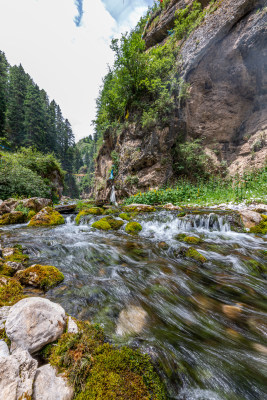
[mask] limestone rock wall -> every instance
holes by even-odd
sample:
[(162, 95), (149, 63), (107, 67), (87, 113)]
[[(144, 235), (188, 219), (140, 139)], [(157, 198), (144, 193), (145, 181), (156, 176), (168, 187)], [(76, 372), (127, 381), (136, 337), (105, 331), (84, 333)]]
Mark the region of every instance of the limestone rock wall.
[[(119, 174), (116, 181), (117, 197), (125, 196), (150, 187), (157, 187), (171, 180), (174, 174), (172, 166), (172, 151), (178, 136), (182, 132), (189, 138), (201, 138), (207, 151), (218, 166), (222, 161), (227, 162), (229, 173), (241, 173), (247, 168), (260, 167), (265, 163), (267, 151), (267, 0), (221, 0), (216, 11), (207, 15), (202, 23), (181, 45), (181, 50), (177, 60), (177, 72), (190, 86), (188, 99), (177, 106), (170, 118), (166, 129), (154, 129), (144, 132), (137, 125), (131, 124), (119, 135), (107, 135), (97, 158), (95, 195), (98, 200), (108, 200), (111, 188), (107, 183), (108, 172), (113, 162), (110, 153), (114, 150), (120, 155)], [(160, 43), (167, 37), (167, 30), (174, 26), (174, 16), (176, 9), (191, 4), (190, 0), (172, 0), (165, 12), (154, 16), (156, 23), (152, 20), (144, 37), (147, 47)], [(205, 7), (209, 1), (203, 0), (202, 3)]]

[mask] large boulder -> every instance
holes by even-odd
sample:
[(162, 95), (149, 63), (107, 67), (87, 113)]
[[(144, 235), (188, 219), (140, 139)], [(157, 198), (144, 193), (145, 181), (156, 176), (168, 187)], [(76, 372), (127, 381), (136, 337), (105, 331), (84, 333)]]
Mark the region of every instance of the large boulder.
[(66, 324), (66, 315), (64, 310), (61, 306), (43, 298), (31, 297), (33, 298), (26, 298), (20, 301), (11, 308), (7, 318), (5, 327), (6, 333), (12, 344), (12, 348), (20, 347), (27, 350), (31, 353), (35, 353), (47, 344), (52, 342), (58, 339), (64, 331)]
[(4, 214), (0, 216), (0, 225), (21, 224), (20, 223), (26, 222), (26, 218), (25, 216), (22, 212), (18, 211), (12, 211), (12, 212)]
[(23, 206), (28, 208), (33, 211), (38, 212), (45, 207), (50, 206), (52, 206), (52, 200), (50, 199), (34, 197), (32, 198), (26, 199), (21, 201), (21, 202)]
[(4, 307), (0, 307), (0, 330), (4, 328), (4, 325), (5, 323), (11, 308), (11, 306), (2, 306)]
[(33, 391), (33, 395), (32, 400), (70, 400), (73, 398), (74, 392), (73, 388), (69, 386), (67, 380), (61, 376), (57, 376), (56, 371), (50, 364), (48, 364), (38, 368), (34, 384)]
[(43, 209), (33, 217), (31, 219), (29, 223), (29, 226), (49, 226), (60, 225), (65, 223), (65, 221), (62, 215), (56, 211), (51, 207), (46, 207)]

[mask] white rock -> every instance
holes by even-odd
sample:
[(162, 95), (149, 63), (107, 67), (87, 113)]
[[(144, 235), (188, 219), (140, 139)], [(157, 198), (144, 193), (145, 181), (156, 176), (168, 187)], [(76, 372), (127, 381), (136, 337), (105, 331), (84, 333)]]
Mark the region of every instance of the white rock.
[(4, 307), (0, 307), (0, 329), (3, 329), (4, 328), (4, 324), (6, 321), (8, 315), (11, 308), (10, 306), (2, 306)]
[(39, 350), (47, 344), (54, 341), (60, 337), (64, 330), (66, 323), (66, 317), (64, 309), (59, 305), (43, 298), (34, 297), (23, 299), (14, 305), (11, 309), (7, 318), (5, 327), (7, 336), (8, 336), (12, 343), (11, 349), (14, 349), (20, 347), (29, 351), (29, 353), (33, 353)]
[(9, 349), (5, 341), (4, 340), (0, 340), (0, 358), (8, 357), (9, 355)]
[(70, 317), (68, 319), (68, 327), (67, 332), (70, 333), (78, 333), (78, 327), (75, 321)]
[(15, 358), (18, 362), (19, 366), (19, 373), (17, 389), (17, 399), (30, 398), (32, 395), (33, 384), (37, 369), (38, 365), (38, 362), (32, 358), (27, 350), (23, 350), (19, 348), (14, 351), (11, 357)]
[(116, 332), (118, 335), (122, 335), (134, 333), (140, 333), (143, 329), (145, 325), (148, 315), (146, 311), (141, 308), (142, 307), (130, 305), (125, 309), (121, 311), (119, 317), (117, 325)]
[(38, 368), (35, 379), (33, 389), (33, 395), (32, 400), (71, 400), (74, 394), (74, 390), (68, 384), (66, 379), (60, 376), (56, 376), (56, 370), (49, 364), (48, 364)]
[(0, 400), (17, 400), (16, 393), (17, 395), (17, 391), (19, 372), (19, 364), (15, 357), (10, 356), (6, 357), (0, 358)]

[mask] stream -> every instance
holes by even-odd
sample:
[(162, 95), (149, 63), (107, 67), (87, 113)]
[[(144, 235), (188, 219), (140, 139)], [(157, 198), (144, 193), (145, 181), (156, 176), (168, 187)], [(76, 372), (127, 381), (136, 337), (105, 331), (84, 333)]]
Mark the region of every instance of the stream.
[[(231, 231), (231, 221), (226, 214), (207, 211), (178, 218), (175, 211), (159, 211), (139, 215), (134, 219), (142, 224), (143, 229), (137, 238), (127, 235), (123, 228), (117, 232), (103, 232), (92, 229), (91, 224), (100, 217), (88, 216), (82, 218), (79, 226), (75, 225), (75, 215), (67, 215), (66, 224), (53, 228), (30, 228), (25, 225), (5, 226), (0, 229), (2, 244), (6, 247), (19, 243), (27, 250), (31, 264), (37, 263), (56, 266), (66, 277), (62, 284), (46, 293), (46, 297), (61, 304), (70, 315), (102, 325), (108, 338), (116, 344), (137, 347), (151, 355), (166, 381), (171, 399), (188, 400), (267, 400), (267, 309), (266, 294), (267, 262), (266, 249), (267, 236), (263, 237)], [(130, 308), (146, 316), (143, 328), (140, 333), (121, 335), (119, 323), (121, 311)], [(183, 256), (180, 250), (191, 246), (197, 250), (208, 259), (204, 264)], [(190, 245), (175, 237), (180, 233), (201, 238), (202, 243)]]

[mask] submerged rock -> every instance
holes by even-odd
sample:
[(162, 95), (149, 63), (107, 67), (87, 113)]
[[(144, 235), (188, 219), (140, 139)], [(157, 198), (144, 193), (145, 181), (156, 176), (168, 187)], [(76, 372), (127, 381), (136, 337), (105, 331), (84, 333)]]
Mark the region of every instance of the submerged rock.
[(12, 307), (7, 318), (5, 327), (6, 333), (12, 344), (12, 348), (20, 347), (26, 349), (31, 353), (33, 353), (41, 349), (43, 346), (56, 340), (60, 337), (64, 330), (66, 323), (66, 315), (64, 310), (60, 305), (53, 303), (46, 299), (33, 297), (31, 298), (26, 298), (20, 301)]
[(239, 304), (235, 305), (228, 305), (224, 304), (223, 306), (222, 304), (222, 310), (225, 315), (231, 319), (237, 319), (240, 315), (242, 313), (242, 309), (240, 305)]
[(42, 265), (36, 264), (31, 266), (24, 270), (17, 272), (15, 277), (23, 284), (41, 288), (46, 291), (55, 286), (64, 280), (64, 276), (56, 267), (52, 266)]
[(129, 305), (126, 309), (125, 309), (120, 312), (116, 330), (117, 335), (123, 335), (127, 334), (136, 333), (136, 334), (141, 333), (146, 323), (148, 316), (147, 312), (142, 308), (138, 306)]
[(141, 231), (142, 231), (142, 227), (141, 224), (138, 223), (134, 221), (132, 222), (130, 222), (126, 225), (125, 230), (128, 233), (132, 235), (136, 235), (137, 234)]
[(33, 389), (33, 400), (72, 400), (74, 395), (74, 391), (65, 378), (61, 376), (57, 376), (56, 370), (49, 364), (48, 364), (38, 368), (35, 379)]
[(181, 254), (185, 256), (185, 257), (192, 258), (201, 263), (205, 263), (207, 260), (206, 258), (195, 249), (192, 247), (187, 248), (189, 249), (181, 249)]
[(32, 218), (31, 219), (29, 223), (29, 226), (49, 226), (60, 225), (65, 223), (63, 216), (56, 211), (51, 207), (46, 207), (43, 209)]

